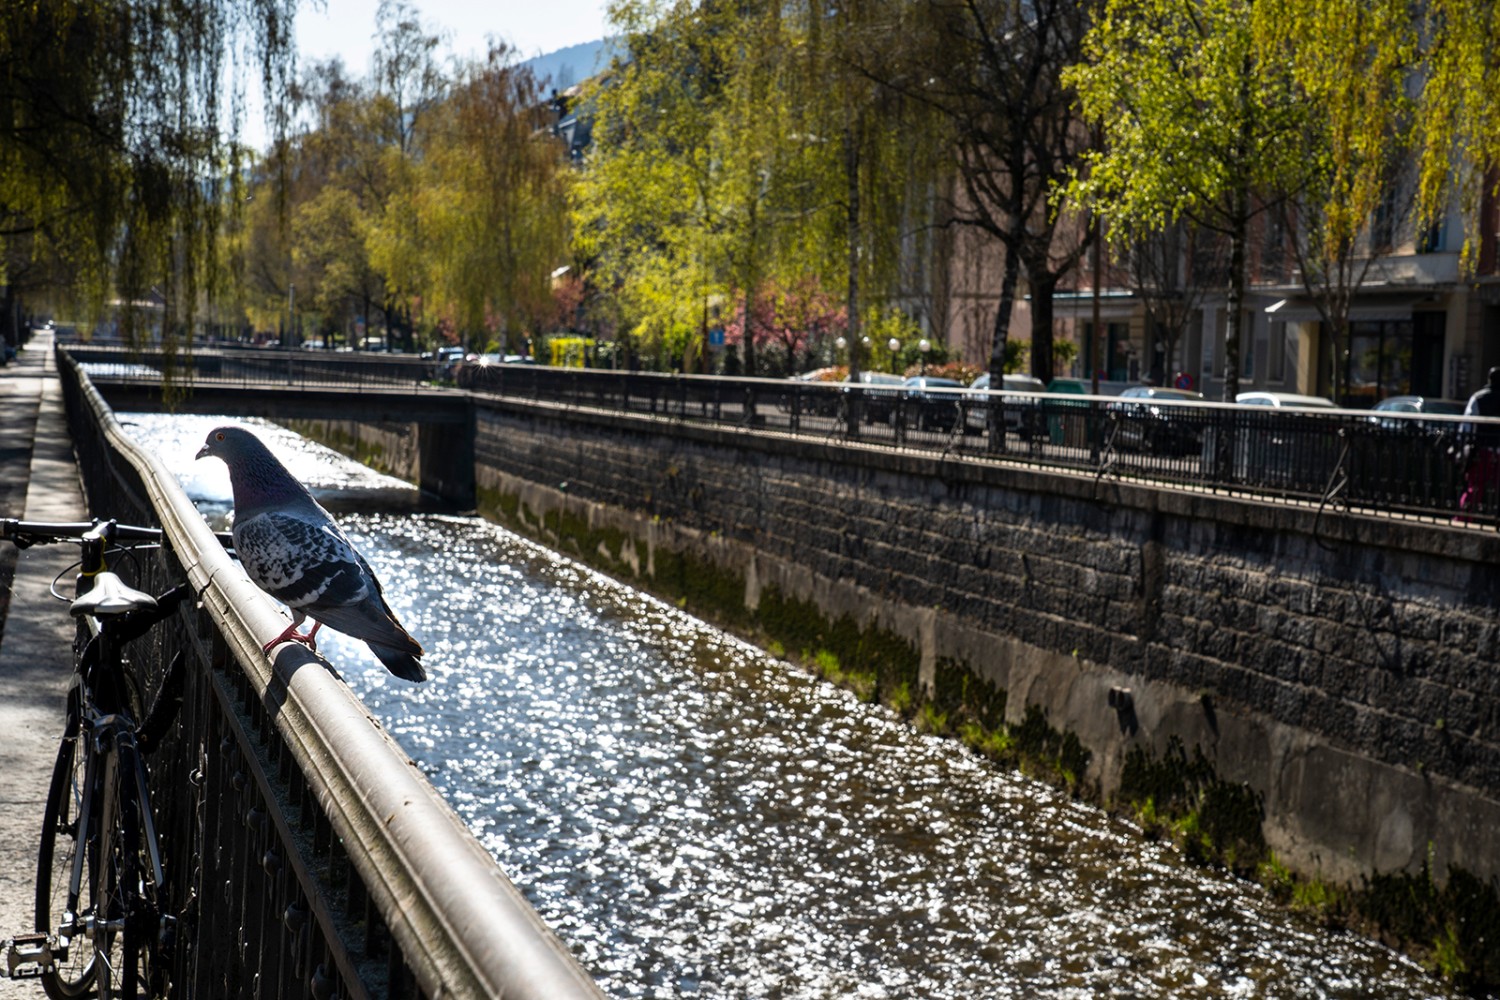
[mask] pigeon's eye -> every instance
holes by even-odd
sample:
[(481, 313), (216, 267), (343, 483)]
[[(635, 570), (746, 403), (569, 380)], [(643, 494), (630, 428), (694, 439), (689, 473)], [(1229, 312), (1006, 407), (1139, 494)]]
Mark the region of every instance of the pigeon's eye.
[(222, 442), (225, 438), (224, 433), (217, 433), (215, 436), (216, 440)]

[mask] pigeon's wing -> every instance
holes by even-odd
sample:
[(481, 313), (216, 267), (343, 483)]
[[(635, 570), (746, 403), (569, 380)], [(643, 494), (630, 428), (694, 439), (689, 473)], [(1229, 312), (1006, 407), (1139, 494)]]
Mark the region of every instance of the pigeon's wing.
[(280, 512), (267, 512), (234, 524), (235, 549), (251, 580), (289, 608), (311, 612), (320, 607), (359, 604), (374, 591), (362, 560), (334, 523), (323, 518), (307, 518)]
[(420, 656), (421, 648), (394, 619), (380, 594), (380, 587), (368, 565), (332, 520), (320, 514), (304, 517), (286, 512), (266, 512), (234, 526), (236, 549), (251, 579), (279, 601), (344, 634)]

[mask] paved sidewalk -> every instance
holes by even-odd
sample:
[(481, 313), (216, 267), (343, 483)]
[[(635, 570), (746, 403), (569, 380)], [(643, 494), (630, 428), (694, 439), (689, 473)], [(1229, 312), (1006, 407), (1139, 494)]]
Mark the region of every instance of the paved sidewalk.
[[(32, 930), (35, 854), (44, 800), (63, 720), (63, 704), (70, 671), (72, 624), (63, 605), (49, 597), (48, 584), (76, 559), (73, 547), (45, 546), (19, 552), (7, 542), (0, 544), (0, 777), (0, 939)], [(0, 517), (23, 517), (36, 520), (77, 520), (84, 516), (84, 505), (52, 359), (51, 332), (35, 336), (14, 362), (0, 369)], [(36, 980), (7, 980), (0, 965), (0, 1000), (33, 1000), (44, 995)]]

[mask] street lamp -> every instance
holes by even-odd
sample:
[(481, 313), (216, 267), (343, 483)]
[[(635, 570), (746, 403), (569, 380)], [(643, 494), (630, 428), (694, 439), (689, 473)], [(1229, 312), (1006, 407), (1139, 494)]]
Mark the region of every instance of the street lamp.
[(927, 363), (927, 357), (931, 347), (930, 340), (923, 338), (919, 340), (918, 346), (920, 354), (920, 372), (925, 378), (925, 371)]
[(889, 350), (891, 354), (892, 373), (896, 375), (899, 357), (898, 353), (902, 344), (899, 339), (895, 337), (891, 337), (887, 344)]

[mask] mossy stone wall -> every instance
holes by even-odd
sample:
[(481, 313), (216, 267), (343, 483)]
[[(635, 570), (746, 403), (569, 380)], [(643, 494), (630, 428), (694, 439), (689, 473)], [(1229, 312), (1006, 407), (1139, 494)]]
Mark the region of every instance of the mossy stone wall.
[(1262, 809), (1264, 845), (1301, 873), (1351, 883), (1375, 874), (1465, 871), (1487, 881), (1500, 875), (1500, 543), (1493, 534), (1130, 485), (1121, 482), (630, 416), (489, 399), (478, 404), (475, 474), (479, 509), (496, 520), (726, 625), (753, 634), (892, 704), (921, 707), (921, 718), (1000, 754), (1033, 744), (1054, 773), (1109, 801), (1125, 796), (1149, 762), (1191, 761), (1186, 791), (1227, 805), (1239, 844), (1253, 844), (1243, 818)]

